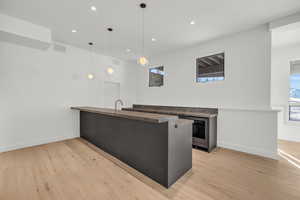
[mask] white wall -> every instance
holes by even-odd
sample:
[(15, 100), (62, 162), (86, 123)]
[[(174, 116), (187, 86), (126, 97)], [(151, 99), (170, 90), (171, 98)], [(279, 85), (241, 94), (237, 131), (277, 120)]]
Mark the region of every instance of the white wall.
[(300, 122), (288, 122), (288, 108), (289, 86), (290, 65), (290, 61), (300, 60), (300, 44), (294, 44), (292, 45), (284, 46), (280, 46), (272, 49), (272, 67), (271, 96), (271, 100), (272, 106), (278, 106), (283, 107), (284, 111), (280, 116), (279, 123), (279, 127), (278, 138), (281, 139), (300, 142)]
[[(0, 148), (0, 152), (17, 148), (59, 140), (67, 138), (77, 137), (79, 133), (78, 111), (70, 110), (70, 106), (86, 105), (91, 106), (103, 106), (103, 81), (109, 81), (120, 82), (121, 86), (121, 97), (128, 107), (135, 102), (135, 74), (134, 66), (110, 57), (99, 55), (94, 55), (94, 63), (91, 67), (91, 57), (88, 51), (80, 49), (70, 46), (66, 46), (66, 52), (56, 50), (52, 47), (47, 50), (42, 50), (4, 42), (0, 42)], [(109, 76), (105, 70), (111, 64), (115, 70), (114, 76)], [(94, 73), (95, 79), (90, 81), (86, 78), (88, 73)]]
[(263, 110), (254, 110), (224, 109), (220, 109), (218, 116), (218, 146), (258, 155), (272, 158), (277, 159), (277, 146), (278, 118), (277, 111)]
[[(262, 26), (257, 29), (201, 44), (195, 47), (152, 58), (150, 59), (151, 65), (164, 65), (166, 74), (164, 87), (158, 88), (148, 88), (148, 76), (147, 69), (141, 68), (139, 73), (138, 96), (139, 103), (145, 103), (175, 105), (182, 105), (193, 106), (243, 108), (248, 107), (263, 107), (270, 106), (270, 35), (266, 26)], [(209, 83), (195, 83), (196, 75), (196, 58), (221, 52), (225, 52), (225, 81)]]
[(292, 45), (275, 47), (272, 48), (272, 65), (271, 98), (271, 104), (274, 106), (285, 106), (288, 104), (289, 92), (289, 83), (290, 67), (290, 63), (291, 61), (300, 60), (300, 44), (296, 44)]
[(288, 121), (288, 109), (286, 106), (286, 109), (282, 112), (281, 112), (279, 116), (278, 127), (278, 138), (284, 140), (292, 141), (296, 142), (300, 142), (300, 122), (296, 122)]
[[(150, 61), (152, 66), (164, 65), (166, 74), (164, 86), (159, 88), (148, 88), (148, 69), (140, 67), (138, 73), (138, 77), (137, 102), (141, 104), (175, 105), (207, 107), (220, 107), (218, 121), (218, 145), (237, 150), (269, 157), (276, 158), (277, 144), (276, 140), (277, 136), (277, 112), (270, 111), (271, 53), (271, 39), (267, 24), (248, 31), (208, 42), (189, 48), (151, 58)], [(196, 83), (196, 58), (221, 52), (225, 52), (225, 81), (214, 82), (210, 83)]]

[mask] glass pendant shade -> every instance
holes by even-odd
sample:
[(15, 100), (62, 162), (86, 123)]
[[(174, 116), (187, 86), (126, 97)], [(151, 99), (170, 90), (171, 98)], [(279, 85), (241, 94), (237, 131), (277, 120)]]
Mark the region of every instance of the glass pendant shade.
[(112, 75), (114, 73), (114, 69), (112, 67), (108, 67), (107, 69), (107, 73), (110, 75)]
[(139, 64), (143, 65), (144, 66), (148, 64), (148, 61), (146, 57), (143, 56), (139, 58)]
[(90, 73), (90, 74), (87, 75), (87, 78), (91, 80), (94, 79), (94, 75)]

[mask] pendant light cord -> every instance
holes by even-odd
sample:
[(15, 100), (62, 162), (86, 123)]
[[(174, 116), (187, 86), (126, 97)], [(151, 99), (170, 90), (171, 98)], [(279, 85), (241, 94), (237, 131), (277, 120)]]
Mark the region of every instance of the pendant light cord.
[(89, 44), (90, 46), (90, 63), (91, 63), (89, 68), (91, 69), (91, 68), (93, 64), (93, 51), (92, 46), (93, 48), (93, 43), (90, 42)]
[(109, 32), (109, 52), (112, 53), (112, 35), (111, 34), (113, 33)]
[(109, 28), (107, 29), (109, 33), (108, 43), (109, 41), (108, 48), (109, 52), (112, 53), (112, 36), (113, 28)]
[(144, 17), (145, 12), (144, 14), (144, 9), (143, 7), (142, 14), (142, 53), (144, 57), (145, 55), (144, 56), (145, 52), (145, 40), (144, 36), (145, 38), (144, 32), (145, 34), (145, 29), (144, 31), (145, 27), (144, 28), (145, 21), (144, 23), (145, 19), (144, 21), (145, 15)]

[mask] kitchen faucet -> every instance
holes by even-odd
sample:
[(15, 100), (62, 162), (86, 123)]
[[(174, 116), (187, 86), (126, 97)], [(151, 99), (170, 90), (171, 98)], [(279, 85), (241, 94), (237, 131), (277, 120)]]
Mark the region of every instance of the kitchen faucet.
[(124, 105), (123, 101), (121, 99), (117, 99), (115, 102), (115, 111), (119, 110), (117, 109), (118, 105), (118, 103), (120, 103), (122, 107)]

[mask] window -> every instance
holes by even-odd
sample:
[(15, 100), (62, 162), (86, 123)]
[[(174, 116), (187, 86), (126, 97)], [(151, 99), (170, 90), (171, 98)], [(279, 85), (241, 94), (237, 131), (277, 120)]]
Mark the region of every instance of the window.
[(289, 95), (289, 120), (292, 121), (300, 121), (300, 61), (295, 61), (291, 62), (290, 76), (289, 79), (290, 84)]
[(196, 63), (196, 82), (200, 82), (202, 83), (216, 81), (220, 81), (225, 79), (224, 70), (224, 53), (219, 53), (221, 54), (217, 54), (204, 57), (201, 58), (197, 58)]
[(159, 87), (163, 86), (164, 82), (164, 74), (165, 76), (164, 67), (162, 66), (158, 67), (152, 68), (149, 69), (149, 87)]

